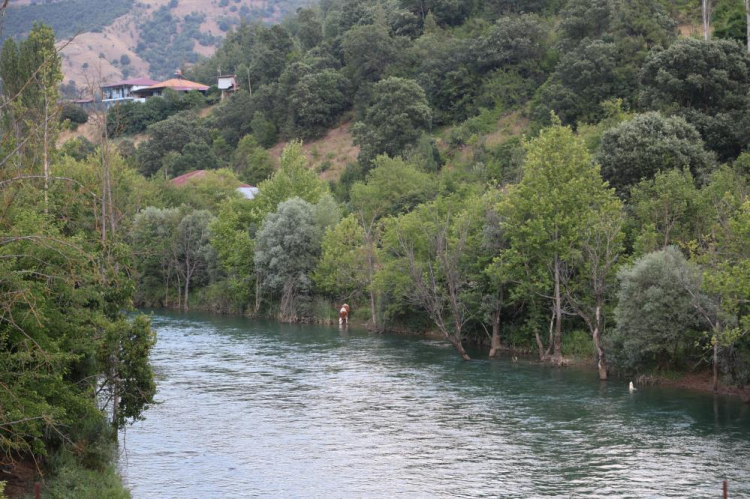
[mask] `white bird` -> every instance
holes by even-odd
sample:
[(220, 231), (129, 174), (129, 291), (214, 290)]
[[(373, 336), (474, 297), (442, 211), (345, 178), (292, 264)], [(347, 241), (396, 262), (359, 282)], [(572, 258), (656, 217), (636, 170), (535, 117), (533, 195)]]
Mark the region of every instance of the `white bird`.
[(632, 393), (636, 391), (636, 389), (632, 381), (629, 384), (629, 391)]

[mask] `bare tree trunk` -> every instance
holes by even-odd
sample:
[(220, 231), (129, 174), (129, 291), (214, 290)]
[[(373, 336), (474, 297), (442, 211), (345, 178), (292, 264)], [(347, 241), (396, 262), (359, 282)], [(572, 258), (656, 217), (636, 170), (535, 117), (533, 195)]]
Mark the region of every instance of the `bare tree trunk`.
[(189, 289), (190, 283), (194, 269), (191, 265), (190, 257), (188, 252), (186, 252), (185, 273), (184, 298), (183, 307), (184, 311), (189, 311)]
[(262, 282), (260, 274), (256, 273), (255, 301), (254, 310), (254, 315), (258, 315), (262, 301)]
[(535, 331), (535, 337), (539, 352), (540, 361), (544, 361), (545, 359), (545, 354), (543, 344), (539, 335), (538, 331)]
[(179, 273), (178, 271), (176, 276), (177, 280), (177, 284), (176, 288), (178, 293), (177, 308), (179, 311), (182, 307), (182, 287)]
[(713, 348), (713, 392), (716, 393), (718, 392), (718, 352), (719, 348), (718, 333), (720, 330), (720, 323), (721, 322), (717, 321), (716, 326), (716, 330), (717, 334), (715, 334)]
[(708, 41), (710, 37), (710, 32), (711, 6), (711, 0), (702, 0), (702, 20), (703, 26), (704, 40)]
[(50, 120), (49, 111), (49, 99), (45, 91), (45, 107), (44, 130), (43, 158), (44, 176), (44, 210), (45, 216), (49, 214), (49, 169), (49, 118)]
[(497, 354), (501, 347), (500, 326), (500, 311), (498, 307), (493, 313), (492, 318), (492, 330), (491, 347), (489, 357), (494, 358)]
[[(107, 233), (107, 195), (106, 197), (107, 189), (107, 185), (106, 176), (103, 171), (102, 176), (102, 187), (101, 200), (101, 240), (103, 245), (106, 241)], [(107, 162), (104, 159), (104, 153), (102, 148), (100, 154), (102, 155), (102, 159), (103, 165)]]
[(116, 355), (112, 354), (110, 356), (111, 367), (112, 397), (113, 410), (112, 411), (112, 420), (113, 426), (117, 426), (119, 399), (119, 380), (118, 371), (117, 367), (118, 363)]
[(376, 308), (376, 304), (374, 288), (374, 258), (371, 238), (368, 236), (368, 264), (370, 295), (371, 317), (371, 321), (374, 328), (377, 328)]
[(596, 305), (595, 316), (594, 329), (592, 333), (594, 345), (598, 356), (598, 368), (600, 380), (606, 380), (608, 375), (608, 368), (604, 351), (601, 345), (601, 339), (600, 337), (602, 329), (601, 311), (602, 307), (600, 302)]
[(560, 263), (558, 255), (555, 255), (555, 267), (554, 272), (555, 276), (554, 293), (554, 305), (555, 327), (554, 352), (554, 359), (556, 363), (561, 364), (562, 362), (562, 354), (561, 350), (562, 336), (561, 328), (562, 316), (562, 308), (560, 286), (561, 282), (560, 269)]
[(455, 348), (463, 360), (467, 361), (471, 360), (470, 356), (467, 353), (464, 348), (460, 339), (457, 339), (451, 335), (446, 333), (445, 336), (449, 341)]
[(189, 311), (189, 287), (190, 279), (186, 277), (184, 291), (184, 311)]
[(544, 346), (538, 331), (535, 331), (535, 335), (541, 361), (547, 361), (550, 357), (551, 352), (553, 348), (554, 340), (554, 327), (555, 315), (554, 310), (552, 311), (549, 327), (549, 342), (546, 351), (544, 350)]

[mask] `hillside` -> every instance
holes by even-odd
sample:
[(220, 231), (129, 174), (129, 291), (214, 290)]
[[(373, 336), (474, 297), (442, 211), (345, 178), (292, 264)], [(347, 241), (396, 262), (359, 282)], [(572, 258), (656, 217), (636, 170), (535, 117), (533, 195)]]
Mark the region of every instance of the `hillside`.
[(66, 83), (72, 79), (80, 89), (106, 81), (138, 76), (166, 77), (185, 64), (195, 62), (199, 57), (212, 55), (228, 30), (243, 19), (272, 23), (280, 21), (283, 15), (296, 7), (298, 0), (154, 0), (143, 2), (131, 0), (60, 0), (44, 4), (32, 3), (28, 0), (12, 0), (3, 21), (2, 38), (25, 36), (36, 21), (41, 21), (54, 27), (63, 50), (63, 68)]

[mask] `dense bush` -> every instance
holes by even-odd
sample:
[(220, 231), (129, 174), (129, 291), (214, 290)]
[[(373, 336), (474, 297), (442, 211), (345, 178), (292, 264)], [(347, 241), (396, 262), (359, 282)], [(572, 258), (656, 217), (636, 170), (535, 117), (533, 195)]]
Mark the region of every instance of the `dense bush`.
[(60, 114), (60, 121), (70, 120), (71, 123), (78, 124), (83, 124), (87, 123), (89, 117), (87, 113), (78, 105), (69, 103), (65, 103), (62, 107)]
[(713, 154), (705, 150), (699, 133), (681, 117), (664, 118), (661, 114), (653, 112), (639, 115), (609, 130), (602, 135), (600, 149), (597, 158), (602, 167), (602, 176), (622, 194), (631, 186), (645, 179), (651, 179), (657, 172), (674, 169), (690, 171), (695, 178), (705, 179), (716, 161)]

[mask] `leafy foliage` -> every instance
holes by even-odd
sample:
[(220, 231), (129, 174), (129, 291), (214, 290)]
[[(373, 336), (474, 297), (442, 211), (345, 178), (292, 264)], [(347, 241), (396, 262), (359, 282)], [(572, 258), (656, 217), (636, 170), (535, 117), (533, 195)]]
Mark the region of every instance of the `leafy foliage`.
[(626, 192), (629, 187), (642, 180), (651, 179), (658, 172), (672, 169), (689, 170), (696, 178), (703, 178), (707, 176), (715, 162), (713, 154), (705, 150), (699, 133), (681, 117), (666, 117), (654, 112), (639, 115), (607, 131), (602, 135), (601, 144), (597, 158), (601, 165), (604, 178), (620, 192)]
[(361, 148), (359, 160), (368, 165), (377, 155), (385, 153), (391, 156), (396, 156), (402, 153), (408, 145), (415, 144), (422, 131), (430, 128), (432, 115), (423, 90), (413, 81), (397, 78), (390, 78), (374, 85), (372, 102), (362, 122), (358, 123), (353, 130), (355, 141)]
[(619, 367), (632, 370), (640, 366), (657, 365), (664, 367), (678, 359), (674, 354), (681, 349), (690, 348), (698, 337), (696, 333), (701, 329), (701, 320), (693, 305), (694, 297), (700, 290), (700, 274), (696, 266), (688, 262), (676, 248), (670, 247), (664, 250), (646, 255), (630, 266), (623, 268), (618, 275), (620, 280), (619, 303), (615, 310), (616, 330), (611, 339), (612, 343), (613, 361)]
[(643, 105), (677, 114), (683, 117), (699, 131), (709, 149), (716, 152), (721, 161), (735, 159), (750, 141), (747, 124), (750, 101), (750, 59), (745, 48), (734, 41), (682, 39), (663, 51), (655, 51), (650, 54), (643, 68), (642, 79), (643, 87), (640, 98)]

